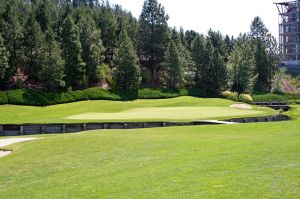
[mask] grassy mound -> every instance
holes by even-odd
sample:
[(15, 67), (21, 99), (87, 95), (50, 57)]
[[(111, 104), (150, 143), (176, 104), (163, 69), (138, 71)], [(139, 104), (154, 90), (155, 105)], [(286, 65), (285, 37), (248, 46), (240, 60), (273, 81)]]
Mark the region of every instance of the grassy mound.
[(252, 110), (246, 110), (228, 107), (235, 102), (229, 100), (213, 98), (208, 99), (189, 97), (180, 97), (176, 98), (155, 100), (140, 100), (124, 102), (118, 101), (87, 101), (65, 104), (41, 107), (6, 105), (0, 106), (0, 124), (35, 123), (67, 123), (105, 121), (163, 121), (185, 121), (209, 119), (226, 119), (235, 117), (252, 116), (269, 115), (276, 114), (277, 112), (268, 108), (255, 108)]

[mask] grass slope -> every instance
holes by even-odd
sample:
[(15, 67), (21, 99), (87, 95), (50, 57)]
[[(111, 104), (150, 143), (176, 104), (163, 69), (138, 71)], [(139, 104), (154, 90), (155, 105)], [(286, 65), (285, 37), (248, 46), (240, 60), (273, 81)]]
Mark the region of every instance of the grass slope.
[(96, 121), (153, 121), (157, 120), (172, 121), (183, 121), (205, 119), (222, 119), (235, 117), (259, 115), (267, 115), (276, 114), (276, 112), (268, 108), (255, 108), (252, 110), (245, 110), (228, 107), (235, 102), (222, 99), (208, 99), (189, 97), (180, 97), (178, 98), (155, 100), (140, 100), (124, 102), (114, 101), (88, 101), (65, 104), (43, 107), (19, 106), (7, 105), (0, 106), (0, 124), (25, 123), (56, 123), (65, 122), (70, 123)]
[(0, 159), (0, 198), (28, 198), (32, 199), (39, 198), (139, 198), (238, 198), (284, 198), (295, 199), (300, 197), (300, 133), (298, 120), (290, 122), (246, 124), (214, 126), (201, 126), (149, 129), (127, 130), (115, 130), (95, 131), (76, 134), (51, 135), (43, 136), (38, 140), (16, 144), (6, 148), (15, 150), (12, 154)]

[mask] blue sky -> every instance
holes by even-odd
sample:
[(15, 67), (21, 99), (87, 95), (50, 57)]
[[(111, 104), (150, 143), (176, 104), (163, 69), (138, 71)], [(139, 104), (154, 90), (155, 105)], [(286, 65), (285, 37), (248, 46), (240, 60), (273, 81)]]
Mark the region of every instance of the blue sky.
[[(202, 33), (206, 34), (210, 27), (211, 28), (217, 31), (221, 31), (222, 33), (236, 36), (240, 33), (248, 32), (251, 22), (255, 16), (260, 16), (263, 20), (267, 27), (275, 37), (278, 37), (278, 11), (273, 2), (278, 2), (278, 0), (216, 0), (212, 1), (206, 0), (158, 0), (165, 8), (167, 13), (170, 17), (169, 26), (174, 26), (179, 28), (181, 26), (185, 29), (192, 29)], [(110, 4), (120, 4), (125, 9), (132, 12), (135, 17), (139, 16), (141, 12), (144, 0), (110, 0)]]

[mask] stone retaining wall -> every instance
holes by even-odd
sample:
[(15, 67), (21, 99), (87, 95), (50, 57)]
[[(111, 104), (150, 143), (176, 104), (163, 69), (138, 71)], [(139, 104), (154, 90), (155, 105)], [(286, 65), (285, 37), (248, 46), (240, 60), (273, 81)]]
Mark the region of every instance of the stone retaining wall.
[[(0, 136), (12, 136), (25, 135), (46, 134), (69, 133), (82, 132), (80, 131), (103, 129), (126, 129), (149, 128), (163, 127), (180, 126), (205, 125), (213, 125), (222, 124), (217, 121), (195, 121), (193, 122), (120, 122), (98, 123), (90, 123), (68, 124), (18, 124), (0, 125)], [(240, 123), (269, 122), (289, 120), (287, 116), (279, 115), (274, 116), (255, 117), (243, 118), (236, 118), (225, 121), (231, 122)]]

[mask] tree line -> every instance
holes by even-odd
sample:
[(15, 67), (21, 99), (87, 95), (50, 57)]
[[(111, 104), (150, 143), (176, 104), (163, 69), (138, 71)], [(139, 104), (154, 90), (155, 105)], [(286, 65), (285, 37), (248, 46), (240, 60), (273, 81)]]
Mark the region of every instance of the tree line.
[(210, 94), (216, 94), (225, 90), (231, 90), (239, 93), (266, 92), (271, 91), (274, 80), (277, 75), (280, 56), (277, 42), (265, 26), (261, 18), (256, 17), (251, 24), (249, 33), (241, 34), (236, 38), (222, 35), (221, 32), (209, 30), (206, 36), (195, 31), (179, 29), (169, 27), (168, 22), (169, 17), (162, 5), (155, 0), (145, 0), (142, 11), (138, 19), (118, 5), (111, 6), (109, 1), (87, 0), (9, 0), (0, 2), (0, 90), (6, 90), (18, 87), (28, 87), (38, 89), (54, 90), (71, 89), (82, 89), (95, 86), (99, 86), (123, 90), (135, 90), (140, 87), (176, 88), (198, 88)]

